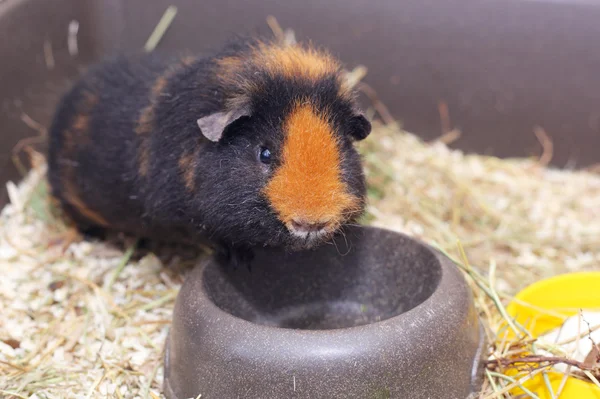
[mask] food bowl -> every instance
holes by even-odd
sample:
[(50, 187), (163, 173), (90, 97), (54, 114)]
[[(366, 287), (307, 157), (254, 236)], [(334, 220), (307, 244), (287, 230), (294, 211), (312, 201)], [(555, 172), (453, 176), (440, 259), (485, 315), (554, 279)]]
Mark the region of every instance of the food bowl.
[(166, 346), (164, 391), (168, 399), (181, 399), (200, 396), (204, 399), (221, 398), (466, 398), (480, 387), (480, 364), (484, 339), (471, 294), (460, 272), (451, 261), (435, 250), (416, 240), (395, 232), (371, 227), (352, 227), (332, 243), (311, 251), (296, 253), (258, 249), (250, 270), (222, 265), (213, 260), (197, 267), (187, 278), (176, 301), (172, 326)]

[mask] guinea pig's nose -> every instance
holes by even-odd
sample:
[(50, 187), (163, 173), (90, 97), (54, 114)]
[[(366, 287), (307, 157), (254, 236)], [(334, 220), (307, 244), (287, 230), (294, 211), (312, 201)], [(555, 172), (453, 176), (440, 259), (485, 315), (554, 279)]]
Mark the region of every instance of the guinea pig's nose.
[(298, 232), (307, 233), (319, 231), (325, 228), (329, 223), (329, 221), (310, 222), (305, 220), (299, 219), (292, 219), (291, 226), (294, 230)]

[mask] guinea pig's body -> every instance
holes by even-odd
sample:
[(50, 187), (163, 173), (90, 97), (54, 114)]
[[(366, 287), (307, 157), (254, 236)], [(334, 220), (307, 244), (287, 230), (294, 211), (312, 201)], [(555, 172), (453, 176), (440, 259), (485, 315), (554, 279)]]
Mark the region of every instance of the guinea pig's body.
[(364, 210), (365, 184), (359, 157), (352, 143), (369, 135), (370, 125), (357, 108), (353, 94), (344, 79), (338, 63), (326, 53), (298, 45), (288, 46), (256, 40), (232, 42), (219, 52), (208, 56), (164, 59), (156, 55), (115, 58), (91, 68), (62, 99), (50, 129), (49, 178), (52, 192), (68, 215), (81, 227), (96, 226), (166, 239), (203, 237), (231, 248), (249, 248), (253, 246), (283, 246), (296, 249), (313, 247), (327, 240), (346, 223), (353, 221)]

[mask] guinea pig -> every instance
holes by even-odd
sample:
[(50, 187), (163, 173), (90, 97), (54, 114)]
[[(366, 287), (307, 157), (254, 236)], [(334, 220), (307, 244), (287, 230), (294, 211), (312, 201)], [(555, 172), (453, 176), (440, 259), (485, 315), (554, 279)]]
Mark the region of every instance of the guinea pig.
[(239, 38), (229, 42), (216, 52), (202, 56), (165, 57), (155, 54), (115, 57), (91, 67), (65, 94), (59, 104), (49, 130), (48, 175), (51, 192), (67, 215), (82, 229), (96, 227), (170, 239), (181, 237), (192, 241), (203, 238), (227, 251), (244, 253), (256, 246), (278, 246), (296, 250), (313, 248), (331, 239), (345, 224), (354, 222), (364, 212), (366, 192), (364, 173), (353, 142), (367, 138), (372, 127), (359, 108), (355, 93), (344, 78), (341, 63), (325, 50), (302, 44), (285, 45), (272, 40)]

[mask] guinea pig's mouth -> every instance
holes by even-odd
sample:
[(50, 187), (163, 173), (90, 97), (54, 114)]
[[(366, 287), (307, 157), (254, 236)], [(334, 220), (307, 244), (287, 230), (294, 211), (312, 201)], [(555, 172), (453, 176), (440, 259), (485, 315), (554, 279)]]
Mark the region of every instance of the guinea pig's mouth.
[(288, 231), (291, 236), (293, 242), (292, 247), (299, 249), (310, 249), (330, 239), (334, 234), (337, 228), (337, 224), (329, 221), (314, 222), (310, 223), (299, 220), (292, 220), (285, 224)]

